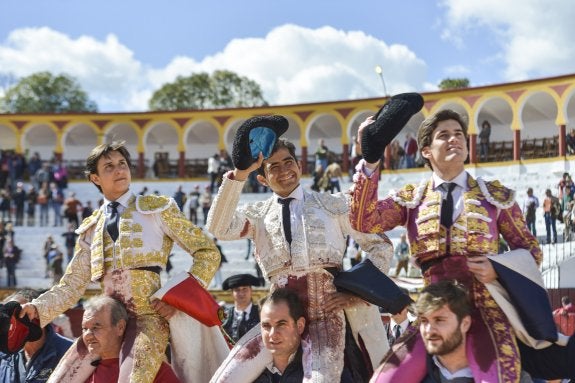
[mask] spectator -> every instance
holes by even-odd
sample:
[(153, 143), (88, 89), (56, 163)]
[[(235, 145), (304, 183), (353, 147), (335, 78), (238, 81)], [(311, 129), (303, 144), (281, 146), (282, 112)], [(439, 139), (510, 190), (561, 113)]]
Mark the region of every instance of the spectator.
[(13, 204), (15, 208), (15, 221), (14, 226), (23, 226), (24, 222), (24, 216), (26, 197), (26, 191), (24, 190), (24, 186), (22, 182), (17, 182), (15, 191), (12, 194), (12, 198)]
[(43, 226), (48, 226), (50, 197), (50, 193), (48, 189), (48, 184), (44, 183), (38, 193), (37, 202), (39, 206), (40, 214), (40, 226), (45, 227)]
[(220, 159), (219, 155), (217, 153), (208, 159), (207, 171), (210, 178), (210, 184), (209, 186), (211, 194), (215, 191), (215, 187), (217, 180), (219, 172), (220, 163), (219, 159)]
[(64, 215), (68, 221), (68, 223), (73, 225), (74, 229), (79, 227), (78, 212), (82, 209), (82, 205), (80, 201), (76, 198), (76, 194), (74, 192), (70, 192), (68, 196), (64, 201)]
[(4, 256), (3, 258), (4, 251), (4, 247), (6, 242), (7, 236), (7, 234), (4, 221), (0, 220), (0, 268), (3, 266), (4, 262)]
[(215, 245), (217, 248), (220, 254), (220, 263), (212, 281), (210, 285), (210, 287), (215, 288), (220, 288), (222, 284), (222, 279), (221, 270), (223, 263), (227, 263), (228, 262), (226, 257), (223, 252), (222, 248), (218, 243), (217, 237), (213, 239)]
[[(130, 319), (124, 305), (119, 301), (107, 296), (98, 296), (88, 300), (84, 305), (84, 311), (82, 321), (82, 336), (81, 341), (88, 351), (91, 357), (98, 362), (93, 363), (96, 367), (85, 383), (109, 382), (120, 382), (120, 353), (122, 349), (124, 335), (127, 330)], [(163, 361), (154, 377), (148, 379), (156, 383), (175, 383), (180, 382), (167, 362)]]
[(357, 164), (361, 159), (361, 152), (359, 152), (360, 145), (359, 147), (356, 134), (352, 138), (350, 148), (350, 157), (349, 176), (349, 178), (351, 182), (355, 167)]
[(573, 306), (572, 302), (569, 296), (562, 296), (561, 301), (562, 307), (558, 308), (559, 309), (554, 310), (553, 314), (556, 315), (566, 315), (570, 313), (575, 313), (575, 306)]
[(54, 181), (57, 185), (58, 189), (61, 190), (67, 189), (68, 183), (68, 178), (67, 169), (65, 165), (60, 161), (58, 161), (54, 166), (53, 171), (53, 175)]
[(571, 130), (567, 136), (566, 137), (566, 145), (568, 154), (571, 155), (575, 154), (575, 129), (571, 129)]
[(53, 243), (48, 253), (47, 259), (53, 280), (54, 284), (58, 283), (61, 278), (62, 278), (63, 274), (63, 261), (64, 257), (57, 244)]
[(186, 201), (186, 194), (182, 191), (182, 187), (180, 184), (177, 189), (173, 196), (173, 198), (181, 212), (182, 210), (183, 212), (183, 207)]
[(226, 318), (221, 326), (231, 338), (236, 342), (252, 328), (260, 322), (259, 306), (252, 303), (252, 286), (259, 286), (259, 279), (250, 274), (237, 274), (225, 279), (222, 285), (223, 290), (227, 291), (231, 289), (234, 302), (233, 306), (226, 307)]
[(262, 301), (261, 316), (261, 330), (264, 347), (272, 354), (272, 362), (253, 383), (285, 382), (302, 382), (304, 378), (304, 371), (302, 361), (302, 349), (301, 342), (306, 323), (303, 306), (296, 293), (290, 290), (281, 288), (274, 291)]
[(52, 249), (52, 245), (55, 244), (55, 243), (52, 236), (48, 235), (43, 245), (43, 253), (46, 263), (45, 278), (49, 278), (51, 274), (50, 266), (48, 258), (48, 255), (51, 249)]
[(405, 271), (405, 275), (407, 276), (409, 275), (408, 271), (409, 259), (410, 254), (409, 245), (407, 242), (407, 237), (405, 233), (400, 234), (400, 240), (399, 244), (395, 247), (394, 254), (397, 261), (395, 272), (395, 277), (398, 277), (402, 269), (406, 270)]
[(38, 171), (42, 166), (42, 162), (40, 158), (40, 154), (36, 151), (30, 158), (28, 161), (28, 173), (30, 177), (30, 181), (32, 185), (38, 188), (38, 186), (36, 178), (36, 174)]
[[(35, 383), (46, 382), (62, 357), (72, 344), (72, 341), (56, 333), (53, 327), (50, 324), (42, 328), (42, 336), (38, 340), (25, 343), (23, 349), (16, 353), (12, 354), (4, 354), (0, 352), (0, 382), (5, 383)], [(31, 289), (22, 289), (6, 298), (3, 302), (16, 301), (23, 305), (39, 296), (40, 291)]]
[(21, 255), (21, 249), (15, 245), (13, 239), (7, 236), (3, 253), (4, 264), (6, 268), (7, 274), (7, 287), (16, 287), (17, 283), (15, 272), (16, 266), (20, 259)]
[(26, 221), (27, 226), (35, 226), (36, 208), (37, 201), (38, 197), (38, 193), (35, 187), (31, 185), (27, 193), (26, 198), (27, 203), (26, 207), (27, 223)]
[(543, 206), (546, 229), (546, 243), (549, 244), (551, 243), (551, 232), (553, 235), (553, 244), (557, 243), (557, 238), (556, 221), (558, 217), (562, 215), (561, 207), (558, 198), (553, 196), (550, 189), (546, 189), (545, 193), (546, 196), (543, 202)]
[(572, 182), (569, 173), (565, 172), (562, 177), (558, 184), (558, 198), (560, 199), (562, 210), (567, 210), (569, 203), (573, 200), (573, 196), (575, 192), (575, 187)]
[(534, 237), (536, 237), (536, 210), (539, 206), (539, 201), (537, 197), (533, 195), (533, 190), (530, 186), (527, 190), (527, 200), (525, 201), (524, 210), (526, 224), (528, 229), (530, 230)]
[(11, 221), (11, 198), (8, 189), (4, 189), (0, 190), (0, 216), (1, 214), (0, 220), (7, 222), (7, 221)]
[(74, 254), (74, 250), (76, 242), (78, 235), (75, 231), (76, 227), (71, 223), (69, 223), (68, 226), (68, 230), (64, 233), (61, 235), (65, 238), (64, 239), (66, 250), (68, 264), (70, 262)]
[(407, 132), (404, 144), (404, 164), (403, 168), (415, 168), (415, 158), (417, 153), (418, 147), (416, 140), (412, 136), (410, 132)]
[(343, 174), (340, 165), (334, 160), (328, 166), (325, 170), (325, 177), (327, 177), (329, 184), (328, 188), (330, 193), (334, 193), (336, 191), (341, 193), (340, 179), (343, 183)]
[(61, 226), (63, 225), (62, 212), (62, 208), (64, 200), (64, 195), (62, 191), (54, 181), (50, 183), (49, 199), (52, 209), (54, 213), (54, 227)]
[(325, 143), (324, 139), (319, 139), (318, 144), (318, 146), (315, 152), (315, 166), (321, 166), (323, 172), (324, 171), (325, 171), (328, 165), (328, 158), (329, 150)]
[(92, 203), (89, 199), (84, 206), (81, 213), (82, 221), (87, 218), (90, 217), (93, 213)]
[(324, 172), (321, 166), (322, 165), (316, 165), (314, 171), (312, 175), (313, 176), (313, 180), (311, 188), (314, 191), (319, 192), (323, 192), (328, 185), (327, 182), (327, 177), (325, 177)]
[(486, 162), (488, 158), (489, 145), (490, 141), (491, 127), (490, 123), (485, 119), (482, 124), (481, 130), (479, 134), (480, 152), (480, 161)]
[(43, 161), (41, 169), (40, 167), (35, 174), (36, 187), (39, 191), (43, 186), (44, 185), (48, 185), (49, 183), (52, 179), (52, 173), (49, 162), (44, 162)]
[(189, 218), (191, 222), (195, 225), (199, 224), (198, 223), (198, 216), (197, 211), (199, 207), (199, 197), (200, 199), (199, 185), (195, 185), (193, 190), (189, 195), (188, 201)]
[(203, 224), (206, 225), (209, 211), (212, 203), (212, 194), (210, 186), (206, 186), (205, 190), (204, 191), (200, 196), (199, 198), (199, 202), (202, 208), (203, 214)]
[[(231, 159), (228, 154), (227, 151), (222, 151), (220, 161), (220, 165), (218, 170), (217, 183), (218, 189), (222, 182), (222, 178), (223, 174), (229, 171), (233, 168), (233, 165)], [(211, 192), (214, 193), (214, 191)]]
[(391, 142), (390, 147), (390, 165), (393, 170), (399, 169), (403, 161), (404, 151), (404, 150), (399, 143), (400, 142), (396, 139), (395, 139)]

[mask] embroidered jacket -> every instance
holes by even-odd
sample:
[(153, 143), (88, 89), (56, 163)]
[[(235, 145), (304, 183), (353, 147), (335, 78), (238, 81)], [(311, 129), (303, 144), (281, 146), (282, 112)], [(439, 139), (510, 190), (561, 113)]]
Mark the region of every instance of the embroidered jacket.
[(211, 280), (219, 264), (219, 252), (209, 237), (204, 234), (201, 229), (195, 226), (181, 213), (173, 199), (167, 197), (150, 195), (150, 196), (131, 196), (128, 206), (120, 215), (118, 239), (114, 244), (105, 229), (105, 218), (104, 207), (99, 208), (89, 217), (85, 219), (77, 230), (79, 236), (75, 249), (75, 254), (60, 282), (40, 297), (32, 302), (37, 308), (42, 326), (44, 326), (65, 310), (75, 304), (82, 295), (89, 283), (101, 281), (105, 272), (120, 269), (130, 270), (145, 267), (156, 267), (164, 268), (174, 242), (194, 257), (193, 265), (190, 271), (205, 287)]
[[(470, 346), (480, 351), (469, 354), (470, 363), (474, 368), (474, 375), (477, 380), (500, 382), (519, 382), (520, 370), (519, 350), (508, 319), (484, 285), (476, 279), (467, 267), (467, 257), (498, 254), (499, 234), (507, 241), (511, 250), (518, 249), (527, 249), (538, 265), (541, 261), (542, 253), (536, 240), (527, 228), (520, 209), (514, 199), (514, 192), (496, 181), (488, 182), (467, 175), (467, 189), (463, 194), (463, 210), (448, 230), (440, 224), (440, 216), (442, 199), (440, 191), (433, 191), (433, 180), (424, 181), (418, 185), (408, 185), (397, 192), (393, 191), (383, 200), (377, 200), (378, 171), (368, 178), (362, 171), (355, 175), (355, 187), (351, 211), (352, 226), (360, 231), (376, 233), (387, 231), (399, 226), (406, 226), (411, 249), (411, 256), (424, 270), (424, 277), (426, 284), (445, 279), (456, 279), (468, 288), (475, 309), (472, 314), (474, 330), (468, 338)], [(411, 355), (411, 361), (424, 366), (423, 353)], [(418, 369), (413, 366), (407, 368), (402, 364), (396, 371), (414, 374)], [(421, 343), (419, 335), (414, 331), (413, 337)], [(394, 376), (394, 379), (407, 379), (403, 377)]]

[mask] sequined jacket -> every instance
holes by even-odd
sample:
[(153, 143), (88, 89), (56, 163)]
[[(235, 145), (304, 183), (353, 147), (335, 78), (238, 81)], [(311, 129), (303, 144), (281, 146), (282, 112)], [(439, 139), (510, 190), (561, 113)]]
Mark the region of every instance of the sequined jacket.
[(463, 210), (448, 232), (440, 223), (441, 193), (433, 190), (433, 183), (432, 179), (423, 181), (418, 185), (410, 184), (397, 191), (392, 191), (388, 197), (378, 201), (377, 196), (378, 171), (370, 177), (358, 172), (352, 204), (351, 222), (354, 228), (363, 232), (375, 233), (388, 231), (398, 226), (406, 226), (412, 255), (419, 266), (430, 260), (444, 257), (449, 243), (450, 255), (463, 255), (468, 256), (494, 254), (498, 254), (499, 234), (503, 236), (511, 249), (522, 248), (529, 250), (538, 264), (542, 261), (542, 253), (536, 239), (527, 229), (520, 209), (514, 198), (514, 192), (495, 181), (488, 182), (468, 175), (468, 190), (463, 193)]
[(167, 197), (150, 195), (150, 196), (132, 196), (126, 209), (121, 213), (119, 223), (119, 238), (114, 244), (105, 230), (105, 216), (104, 207), (99, 208), (89, 217), (85, 219), (76, 231), (79, 235), (75, 248), (75, 254), (60, 282), (33, 302), (39, 313), (42, 327), (65, 310), (75, 304), (82, 295), (90, 282), (100, 281), (106, 271), (117, 269), (135, 269), (145, 267), (157, 267), (164, 268), (174, 242), (195, 258), (190, 272), (205, 286), (209, 283), (218, 267), (220, 259), (219, 252), (209, 237), (204, 234), (201, 229), (195, 226), (181, 213), (173, 199)]
[(380, 270), (387, 272), (392, 254), (392, 247), (388, 238), (383, 235), (364, 234), (352, 229), (349, 220), (349, 210), (347, 199), (343, 194), (335, 195), (304, 191), (304, 206), (299, 229), (292, 228), (292, 239), (291, 251), (284, 237), (282, 226), (281, 208), (273, 197), (237, 208), (244, 182), (233, 180), (225, 176), (222, 184), (209, 212), (206, 229), (220, 240), (236, 240), (242, 238), (254, 239), (256, 258), (265, 276), (273, 280), (287, 274), (303, 274), (310, 271), (333, 267), (341, 269), (346, 247), (346, 236), (351, 235), (360, 245), (367, 255)]
[[(503, 236), (511, 249), (525, 249), (532, 255), (537, 264), (541, 262), (542, 254), (536, 239), (527, 228), (520, 209), (514, 199), (514, 192), (496, 181), (488, 182), (467, 175), (467, 189), (463, 194), (463, 210), (448, 230), (440, 224), (440, 216), (442, 199), (440, 191), (433, 191), (433, 180), (424, 181), (418, 185), (408, 185), (396, 192), (392, 191), (388, 197), (378, 201), (377, 197), (378, 171), (368, 177), (362, 172), (355, 175), (355, 187), (351, 211), (351, 220), (354, 228), (367, 232), (383, 232), (401, 225), (406, 226), (411, 248), (411, 255), (424, 271), (423, 275), (426, 284), (447, 279), (455, 279), (464, 284), (470, 292), (473, 306), (478, 309), (472, 312), (474, 327), (467, 340), (482, 351), (468, 355), (471, 366), (482, 366), (474, 371), (474, 376), (480, 381), (507, 382), (518, 382), (520, 373), (519, 350), (509, 321), (483, 283), (479, 282), (467, 268), (467, 257), (478, 255), (493, 255), (498, 253), (499, 235)], [(401, 363), (397, 369), (397, 373), (416, 373), (417, 368), (401, 369)], [(421, 356), (411, 355), (411, 360), (420, 360)], [(423, 347), (419, 337), (417, 341)]]

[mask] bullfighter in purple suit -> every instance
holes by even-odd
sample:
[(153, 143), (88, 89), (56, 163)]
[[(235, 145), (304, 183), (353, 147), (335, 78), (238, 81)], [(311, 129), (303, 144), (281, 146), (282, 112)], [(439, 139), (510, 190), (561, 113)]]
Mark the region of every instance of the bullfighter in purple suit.
[[(381, 233), (399, 226), (406, 226), (412, 255), (416, 264), (421, 267), (426, 284), (446, 279), (456, 279), (468, 288), (473, 304), (473, 323), (468, 335), (467, 352), (475, 381), (502, 382), (519, 382), (521, 370), (519, 347), (509, 319), (486, 286), (497, 281), (498, 275), (490, 260), (498, 251), (499, 235), (503, 236), (512, 250), (509, 254), (516, 254), (534, 265), (540, 265), (542, 253), (537, 241), (526, 227), (521, 211), (514, 198), (514, 192), (495, 181), (491, 182), (472, 177), (463, 167), (468, 154), (467, 143), (467, 125), (458, 113), (444, 109), (429, 117), (421, 124), (418, 134), (418, 144), (423, 158), (433, 171), (431, 178), (417, 185), (408, 185), (378, 201), (377, 190), (379, 177), (378, 162), (361, 161), (356, 175), (351, 215), (352, 226), (361, 232)], [(394, 346), (373, 378), (371, 382), (421, 381), (425, 373), (425, 351), (420, 335), (412, 328)], [(373, 125), (373, 118), (369, 118), (360, 127), (360, 135)]]

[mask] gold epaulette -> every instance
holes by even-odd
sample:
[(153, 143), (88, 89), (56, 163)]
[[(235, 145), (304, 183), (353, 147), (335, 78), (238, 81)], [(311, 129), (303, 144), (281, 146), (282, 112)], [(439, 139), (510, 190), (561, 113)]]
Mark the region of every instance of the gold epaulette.
[(92, 215), (84, 219), (80, 225), (75, 231), (77, 234), (81, 234), (85, 232), (91, 227), (95, 224), (96, 224), (99, 218), (102, 213), (102, 209), (97, 209), (93, 211)]
[(403, 187), (397, 191), (393, 190), (390, 191), (390, 195), (395, 202), (402, 206), (413, 208), (419, 204), (423, 195), (423, 191), (424, 191), (427, 185), (427, 181), (422, 181), (419, 185), (413, 184), (408, 184)]
[(515, 191), (502, 185), (498, 180), (490, 181), (485, 181), (480, 177), (478, 177), (477, 180), (479, 186), (488, 201), (497, 207), (502, 209), (506, 209), (511, 207), (515, 202)]
[(138, 196), (136, 200), (136, 209), (141, 213), (145, 214), (149, 214), (161, 212), (167, 209), (170, 205), (173, 200), (169, 197), (165, 196), (149, 195), (143, 196)]

